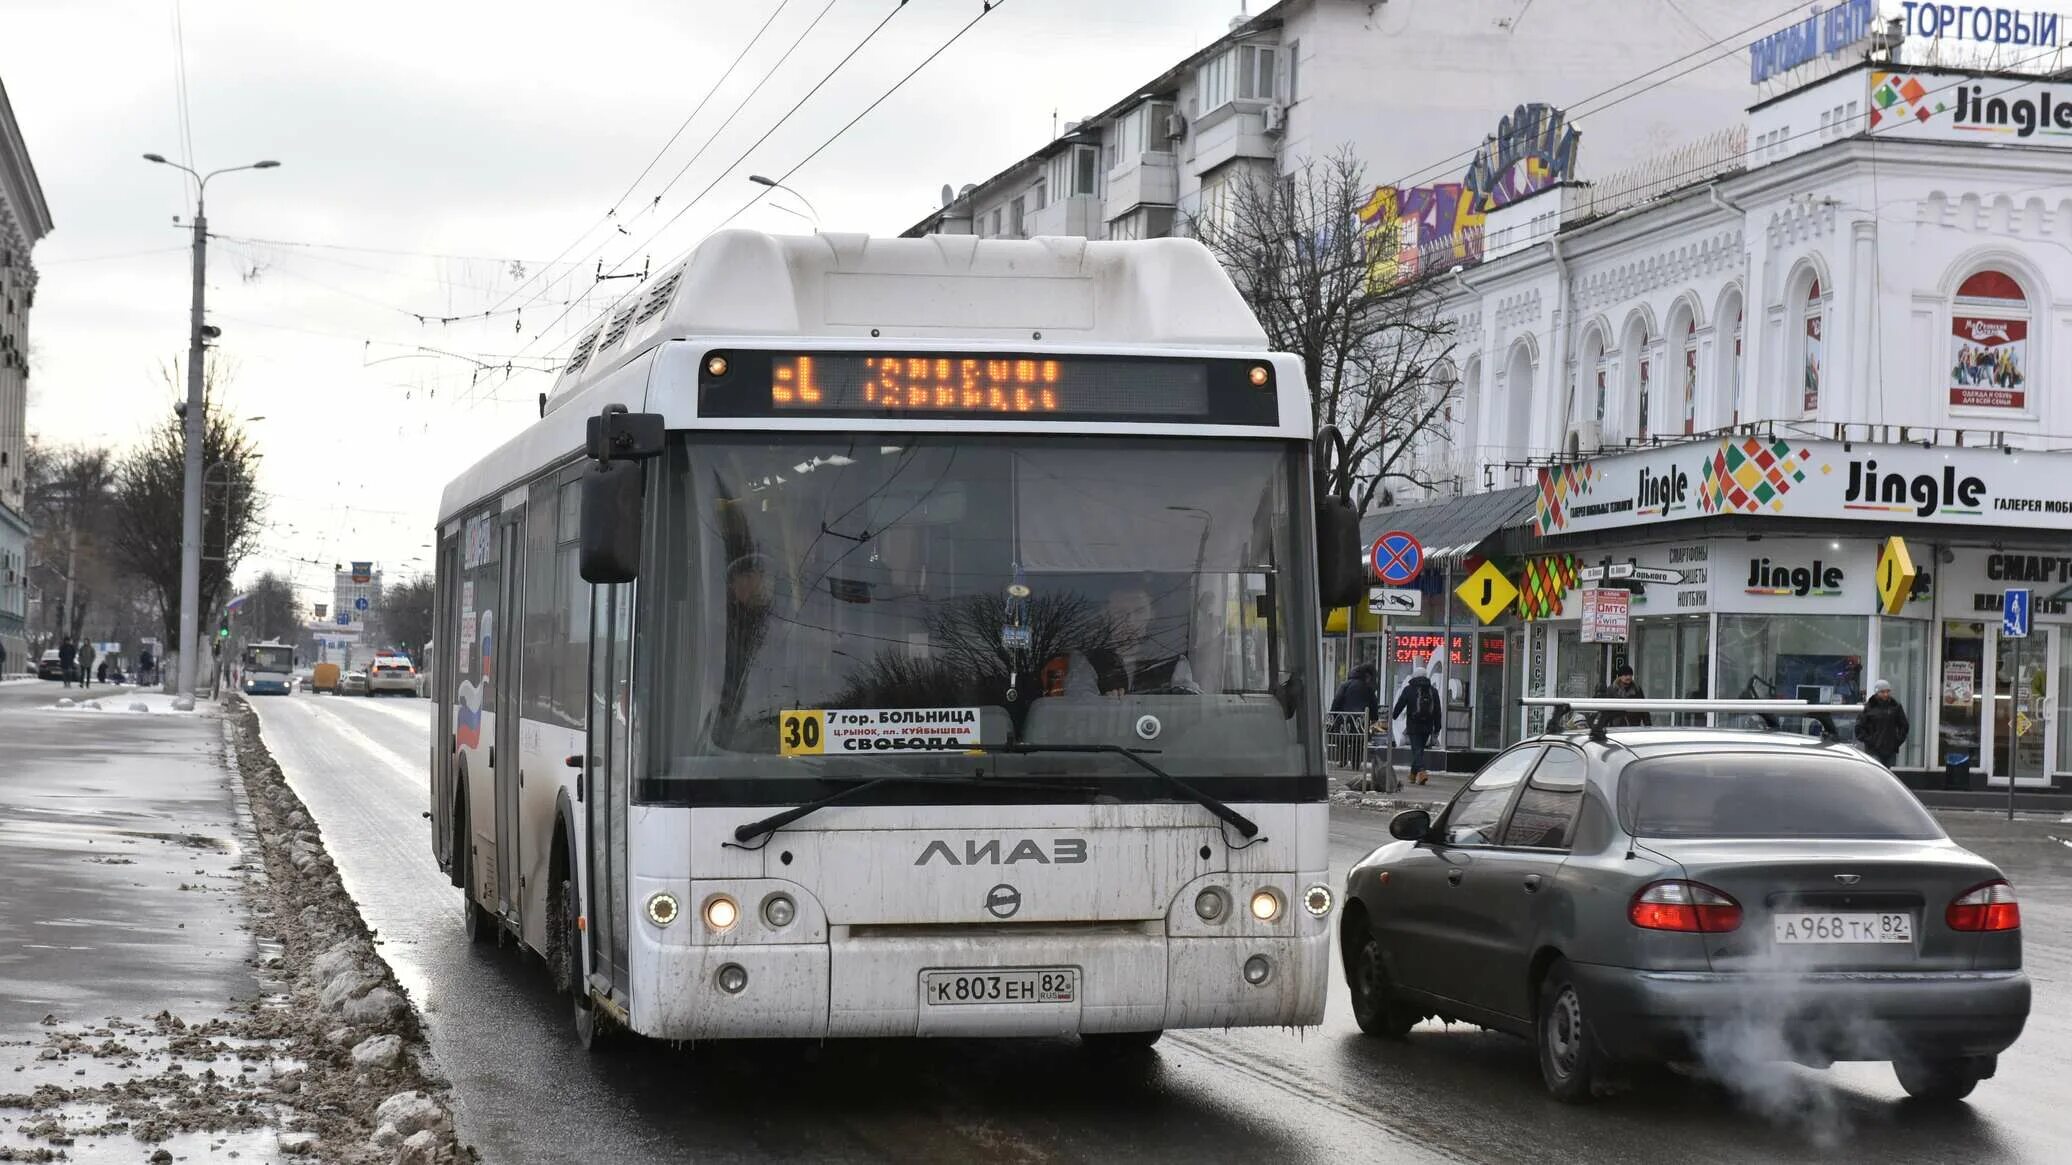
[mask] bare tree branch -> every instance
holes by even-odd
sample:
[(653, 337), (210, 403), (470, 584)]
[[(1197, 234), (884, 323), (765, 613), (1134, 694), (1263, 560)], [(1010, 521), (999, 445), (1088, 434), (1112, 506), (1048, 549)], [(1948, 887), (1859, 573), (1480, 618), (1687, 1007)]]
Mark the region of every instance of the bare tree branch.
[(1453, 371), (1454, 326), (1437, 315), (1438, 296), (1427, 280), (1397, 279), (1395, 227), (1371, 229), (1360, 222), (1359, 211), (1373, 193), (1349, 148), (1278, 177), (1254, 172), (1227, 179), (1184, 226), (1227, 267), (1274, 348), (1301, 358), (1317, 424), (1335, 424), (1353, 454), (1320, 483), (1328, 492), (1349, 494), (1363, 512), (1385, 499), (1388, 481), (1430, 485), (1434, 477), (1420, 452), (1451, 439), (1447, 422), (1460, 389)]

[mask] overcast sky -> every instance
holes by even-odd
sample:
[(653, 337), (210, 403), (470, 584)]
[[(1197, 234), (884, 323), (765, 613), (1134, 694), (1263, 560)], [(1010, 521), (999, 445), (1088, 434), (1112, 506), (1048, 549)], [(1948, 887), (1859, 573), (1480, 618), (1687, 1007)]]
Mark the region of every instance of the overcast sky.
[[(373, 558), (394, 578), (426, 567), (439, 489), (459, 468), (530, 420), (545, 375), (503, 373), (505, 359), (540, 365), (609, 300), (579, 301), (601, 259), (608, 271), (664, 264), (752, 198), (748, 173), (786, 171), (980, 10), (980, 0), (911, 0), (833, 80), (737, 166), (742, 153), (898, 3), (894, 0), (614, 0), (484, 3), (426, 0), (328, 5), (252, 0), (5, 0), (0, 69), (57, 227), (34, 252), (41, 279), (31, 330), (30, 432), (43, 440), (127, 445), (172, 407), (163, 371), (184, 358), (189, 289), (190, 189), (180, 172), (140, 160), (149, 151), (208, 170), (272, 157), (281, 169), (221, 176), (209, 188), (209, 308), (234, 374), (226, 402), (261, 438), (272, 529), (244, 578), (265, 567), (291, 572), (314, 600), (329, 594), (331, 563)], [(981, 180), (1041, 142), (1052, 122), (1094, 112), (1224, 30), (1238, 0), (1009, 0), (793, 179), (832, 229), (896, 233), (935, 207), (941, 184)], [(636, 178), (775, 11), (759, 42), (643, 180)], [(759, 205), (736, 224), (781, 232), (803, 228), (799, 218)], [(179, 100), (183, 42), (187, 131)], [(614, 224), (602, 216), (631, 187)]]

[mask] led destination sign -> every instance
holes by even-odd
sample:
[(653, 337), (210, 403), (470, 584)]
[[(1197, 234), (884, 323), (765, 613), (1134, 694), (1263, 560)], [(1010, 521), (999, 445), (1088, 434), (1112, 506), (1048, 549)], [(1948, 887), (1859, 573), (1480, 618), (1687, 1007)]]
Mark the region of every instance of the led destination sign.
[(1042, 355), (1018, 353), (800, 352), (737, 351), (709, 353), (700, 368), (700, 413), (710, 417), (808, 416), (1025, 420), (1124, 420), (1274, 425), (1279, 412), (1271, 366), (1262, 361)]

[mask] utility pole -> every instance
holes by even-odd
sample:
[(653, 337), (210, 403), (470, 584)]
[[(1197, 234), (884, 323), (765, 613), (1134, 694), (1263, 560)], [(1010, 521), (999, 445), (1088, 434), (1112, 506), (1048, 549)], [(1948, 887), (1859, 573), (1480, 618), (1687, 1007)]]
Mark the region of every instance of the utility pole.
[(77, 501), (75, 497), (68, 540), (68, 554), (65, 578), (65, 595), (62, 610), (60, 631), (62, 637), (70, 634), (70, 625), (74, 620), (74, 581), (76, 574), (76, 557), (78, 538), (78, 524)]
[(205, 441), (204, 360), (206, 333), (204, 314), (207, 227), (204, 206), (206, 181), (218, 174), (247, 169), (271, 169), (280, 164), (271, 160), (214, 171), (204, 175), (156, 154), (145, 154), (145, 160), (183, 170), (196, 180), (196, 210), (193, 223), (192, 282), (187, 398), (182, 414), (185, 426), (182, 553), (179, 629), (179, 696), (190, 701), (194, 697), (198, 647), (199, 597), (201, 571), (203, 446)]

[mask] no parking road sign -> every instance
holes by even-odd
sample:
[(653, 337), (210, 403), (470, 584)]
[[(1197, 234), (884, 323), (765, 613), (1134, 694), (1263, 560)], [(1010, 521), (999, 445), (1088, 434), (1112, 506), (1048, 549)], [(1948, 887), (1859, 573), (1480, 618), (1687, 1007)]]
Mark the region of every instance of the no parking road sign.
[(1410, 534), (1399, 531), (1392, 531), (1383, 534), (1376, 540), (1370, 552), (1370, 564), (1376, 576), (1381, 582), (1393, 586), (1406, 586), (1416, 579), (1422, 568), (1423, 550), (1419, 542)]

